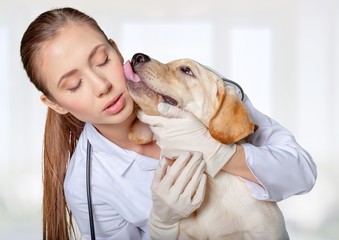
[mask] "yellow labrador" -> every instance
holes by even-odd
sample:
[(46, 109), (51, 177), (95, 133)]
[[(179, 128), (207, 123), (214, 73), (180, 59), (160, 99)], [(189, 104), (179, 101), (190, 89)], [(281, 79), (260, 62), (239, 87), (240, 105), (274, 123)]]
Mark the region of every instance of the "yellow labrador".
[[(239, 141), (253, 132), (255, 125), (242, 101), (238, 99), (236, 89), (232, 84), (227, 84), (216, 74), (197, 62), (189, 59), (181, 59), (164, 64), (143, 54), (135, 54), (130, 62), (125, 63), (125, 70), (129, 92), (135, 101), (144, 112), (149, 115), (159, 115), (156, 106), (159, 101), (163, 101), (179, 107), (192, 113), (209, 128), (211, 136), (223, 143), (228, 144)], [(248, 239), (255, 240), (279, 240), (288, 239), (283, 215), (275, 202), (259, 201), (253, 198), (243, 180), (226, 172), (220, 171), (214, 178), (208, 177), (205, 199), (200, 208), (189, 217), (180, 221), (180, 228), (179, 239), (232, 239), (243, 240)], [(139, 143), (146, 143), (152, 140), (152, 134), (138, 121), (131, 131), (130, 138)]]

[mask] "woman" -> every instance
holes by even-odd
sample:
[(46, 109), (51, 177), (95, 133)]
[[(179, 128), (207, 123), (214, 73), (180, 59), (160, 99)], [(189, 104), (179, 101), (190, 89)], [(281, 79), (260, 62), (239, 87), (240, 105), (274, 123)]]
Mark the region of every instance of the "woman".
[[(133, 110), (133, 102), (127, 91), (123, 66), (123, 59), (115, 43), (107, 38), (94, 19), (74, 9), (62, 8), (43, 13), (29, 25), (21, 41), (21, 56), (24, 67), (31, 81), (42, 94), (41, 99), (48, 107), (44, 138), (43, 207), (43, 237), (51, 239), (69, 239), (72, 225), (70, 220), (73, 215), (85, 239), (90, 237), (85, 178), (87, 140), (92, 144), (92, 171), (91, 175), (92, 199), (96, 235), (98, 239), (150, 239), (150, 234), (147, 228), (148, 217), (152, 236), (163, 235), (175, 238), (178, 220), (190, 214), (200, 205), (203, 198), (205, 178), (203, 174), (205, 163), (198, 154), (183, 153), (166, 173), (166, 162), (162, 161), (159, 168), (160, 149), (155, 142), (145, 145), (137, 145), (129, 141), (128, 134), (130, 127), (136, 116)], [(222, 159), (226, 164), (222, 169), (246, 179), (252, 193), (256, 198), (277, 201), (292, 195), (307, 192), (313, 187), (316, 175), (315, 166), (311, 158), (295, 141), (292, 135), (274, 121), (255, 111), (247, 99), (247, 105), (257, 124), (265, 129), (275, 129), (274, 137), (270, 136), (267, 131), (260, 132), (249, 139), (245, 145), (237, 145), (228, 159)], [(267, 181), (266, 169), (273, 173), (282, 172), (279, 176), (284, 177), (291, 173), (290, 169), (279, 169), (284, 164), (293, 169), (292, 174), (301, 177)], [(175, 194), (183, 194), (182, 191), (173, 191), (184, 187), (179, 185), (187, 184), (186, 194), (191, 197), (191, 201), (183, 203)], [(287, 136), (282, 143), (272, 140), (280, 136)], [(189, 120), (196, 124), (196, 119), (188, 115)], [(260, 163), (259, 159), (265, 159), (265, 167)], [(268, 144), (273, 144), (274, 152)], [(181, 148), (186, 149), (183, 141)], [(173, 181), (178, 175), (179, 181)]]
[[(69, 239), (72, 226), (67, 220), (74, 216), (85, 239), (89, 238), (89, 221), (86, 194), (85, 174), (87, 141), (92, 144), (92, 197), (96, 234), (98, 239), (149, 239), (147, 222), (152, 206), (151, 185), (158, 162), (160, 150), (156, 144), (138, 145), (129, 141), (128, 134), (131, 125), (135, 118), (133, 102), (127, 91), (124, 73), (122, 65), (123, 59), (114, 42), (108, 39), (94, 20), (74, 9), (66, 8), (44, 13), (29, 26), (22, 39), (21, 54), (24, 67), (33, 84), (43, 93), (40, 100), (48, 106), (44, 143), (43, 239)], [(173, 227), (175, 235), (178, 219), (188, 215), (201, 204), (204, 192), (204, 163), (199, 155), (185, 154), (178, 158), (178, 163), (168, 171), (168, 176), (161, 176), (166, 164), (161, 165), (154, 190), (173, 196), (173, 191), (185, 184), (192, 186), (174, 194), (184, 193), (191, 197), (192, 202), (180, 204), (183, 200), (172, 198), (154, 198), (155, 202), (152, 212), (155, 229), (166, 226), (167, 232), (158, 234), (171, 234)], [(173, 182), (171, 176), (182, 178), (180, 182)], [(178, 209), (170, 206), (183, 206)], [(65, 203), (65, 196), (69, 204)]]

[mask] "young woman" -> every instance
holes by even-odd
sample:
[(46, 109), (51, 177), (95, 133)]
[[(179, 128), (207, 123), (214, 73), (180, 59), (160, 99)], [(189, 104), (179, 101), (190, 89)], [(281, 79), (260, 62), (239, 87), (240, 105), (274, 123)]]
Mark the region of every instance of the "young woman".
[[(175, 238), (179, 220), (193, 212), (202, 202), (206, 179), (204, 175), (205, 162), (201, 160), (202, 154), (182, 153), (169, 169), (163, 159), (159, 165), (160, 149), (155, 142), (145, 145), (138, 145), (129, 141), (128, 134), (131, 125), (136, 116), (133, 110), (133, 102), (126, 88), (123, 59), (115, 43), (107, 38), (94, 19), (79, 11), (69, 8), (62, 8), (44, 12), (31, 23), (24, 34), (21, 43), (21, 56), (24, 67), (31, 81), (42, 94), (41, 101), (48, 106), (44, 140), (43, 193), (43, 239), (70, 239), (73, 215), (85, 239), (90, 239), (90, 231), (86, 192), (86, 153), (88, 142), (92, 145), (91, 156), (91, 185), (95, 232), (97, 239), (147, 239), (159, 236)], [(246, 144), (233, 147), (210, 144), (208, 150), (198, 149), (209, 160), (212, 156), (205, 155), (218, 149), (227, 159), (219, 158), (218, 161), (226, 163), (218, 168), (244, 178), (254, 196), (259, 199), (277, 201), (293, 195), (308, 192), (315, 185), (316, 169), (311, 157), (295, 142), (294, 136), (278, 124), (254, 109), (246, 98), (246, 104), (261, 130), (251, 136)], [(155, 133), (161, 138), (168, 138), (168, 142), (175, 141), (177, 147), (185, 150), (185, 141), (181, 141), (179, 147), (177, 140), (159, 132)], [(149, 119), (145, 116), (139, 116), (152, 124), (158, 121), (163, 122), (162, 118)], [(198, 121), (190, 115), (184, 116), (195, 125)], [(170, 121), (164, 121), (162, 127), (166, 129), (171, 125)], [(184, 200), (179, 196), (187, 196), (191, 201)], [(188, 140), (189, 133), (183, 132)], [(197, 149), (186, 149), (193, 152)]]

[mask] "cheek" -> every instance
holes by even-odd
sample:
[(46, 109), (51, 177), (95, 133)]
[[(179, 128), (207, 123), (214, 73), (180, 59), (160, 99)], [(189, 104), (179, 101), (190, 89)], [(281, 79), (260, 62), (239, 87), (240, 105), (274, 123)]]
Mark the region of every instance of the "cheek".
[(83, 121), (87, 119), (87, 115), (88, 116), (92, 115), (94, 108), (91, 104), (92, 102), (82, 98), (82, 100), (80, 101), (69, 101), (64, 103), (64, 108), (73, 115)]
[(56, 98), (58, 102), (62, 107), (75, 116), (88, 114), (95, 109), (94, 103), (95, 103), (94, 99), (92, 97), (92, 93), (88, 92), (89, 90), (84, 86), (80, 89), (79, 89), (77, 93), (63, 93), (60, 95), (56, 96)]
[(114, 89), (115, 86), (121, 86), (125, 88), (126, 88), (126, 81), (125, 74), (123, 68), (123, 66), (121, 62), (117, 60), (114, 60), (112, 65), (107, 68), (106, 75), (107, 79), (112, 83)]

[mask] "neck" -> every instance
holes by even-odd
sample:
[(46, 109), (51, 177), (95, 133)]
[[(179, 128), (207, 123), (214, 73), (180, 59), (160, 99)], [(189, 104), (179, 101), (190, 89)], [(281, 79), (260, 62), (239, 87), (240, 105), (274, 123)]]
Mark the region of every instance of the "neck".
[(135, 114), (131, 114), (125, 121), (119, 124), (111, 124), (95, 125), (95, 126), (100, 133), (109, 140), (111, 141), (122, 148), (129, 149), (134, 143), (130, 141), (128, 136), (130, 131), (131, 126), (134, 121), (136, 117)]
[(119, 124), (115, 124), (95, 125), (95, 126), (100, 133), (109, 140), (120, 147), (129, 150), (134, 151), (140, 154), (144, 155), (158, 159), (160, 155), (160, 150), (156, 143), (152, 142), (148, 144), (137, 144), (131, 141), (128, 136), (130, 132), (130, 129), (133, 123), (136, 118), (136, 114), (131, 114), (128, 119), (123, 122)]

